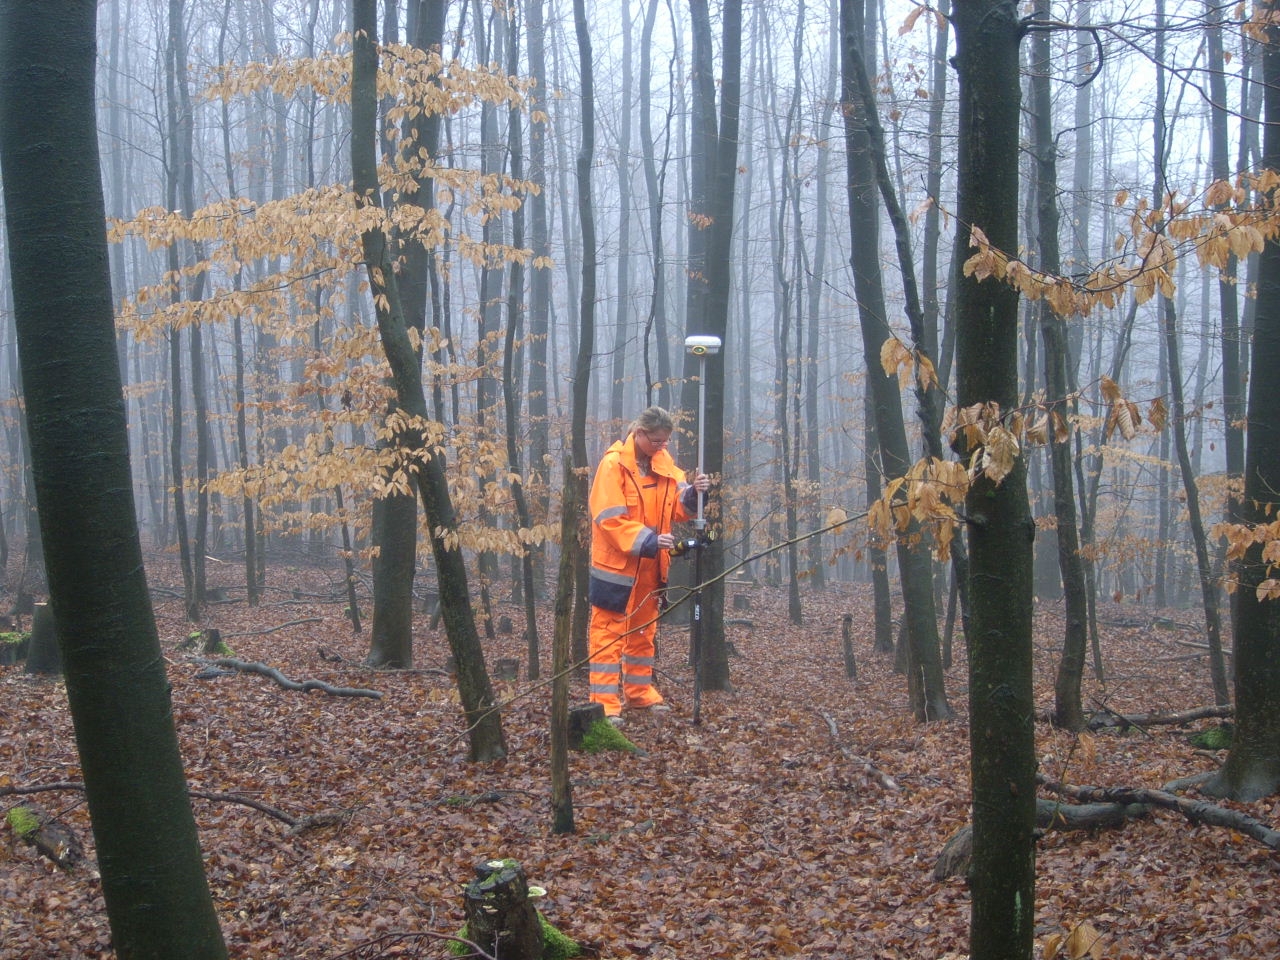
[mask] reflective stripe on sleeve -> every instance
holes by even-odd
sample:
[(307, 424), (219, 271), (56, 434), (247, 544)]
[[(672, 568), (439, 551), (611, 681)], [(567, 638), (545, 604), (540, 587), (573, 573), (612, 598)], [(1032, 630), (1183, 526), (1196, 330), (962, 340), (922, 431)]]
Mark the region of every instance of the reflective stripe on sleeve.
[(598, 524), (610, 518), (621, 515), (625, 515), (628, 511), (626, 504), (608, 507), (595, 516), (594, 522)]

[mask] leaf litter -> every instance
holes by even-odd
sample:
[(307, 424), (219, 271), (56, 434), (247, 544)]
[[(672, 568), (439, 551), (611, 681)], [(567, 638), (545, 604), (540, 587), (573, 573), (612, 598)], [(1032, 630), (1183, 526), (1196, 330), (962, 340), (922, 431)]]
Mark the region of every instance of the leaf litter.
[[(200, 664), (177, 647), (190, 631), (177, 600), (159, 599), (157, 611), (188, 779), (193, 790), (242, 797), (321, 824), (299, 832), (257, 809), (225, 800), (192, 800), (211, 887), (231, 955), (238, 958), (446, 957), (443, 939), (462, 925), (461, 888), (479, 861), (513, 856), (548, 894), (539, 904), (551, 922), (583, 944), (586, 956), (661, 960), (832, 957), (914, 960), (966, 957), (969, 901), (964, 879), (932, 880), (933, 862), (949, 835), (968, 821), (968, 759), (963, 642), (946, 677), (956, 721), (922, 725), (910, 719), (905, 682), (872, 647), (871, 601), (864, 588), (844, 585), (807, 593), (803, 627), (787, 623), (785, 588), (754, 587), (747, 611), (726, 629), (739, 655), (730, 660), (732, 692), (705, 691), (700, 726), (691, 725), (692, 675), (686, 661), (688, 631), (675, 622), (660, 629), (658, 675), (672, 712), (630, 717), (624, 731), (645, 753), (571, 755), (576, 833), (550, 835), (549, 686), (496, 680), (510, 756), (492, 764), (469, 764), (457, 695), (445, 670), (448, 642), (423, 613), (415, 617), (415, 671), (376, 671), (362, 666), (369, 634), (353, 635), (339, 602), (323, 604), (325, 572), (299, 569), (286, 574), (302, 598), (212, 605), (203, 626), (219, 628), (237, 658), (264, 662), (290, 678), (379, 690), (381, 701), (292, 691), (250, 673), (195, 680)], [(1116, 830), (1046, 833), (1038, 845), (1036, 956), (1122, 960), (1280, 957), (1280, 858), (1247, 838), (1160, 812)], [(38, 795), (43, 808), (77, 832), (87, 851), (85, 866), (67, 873), (9, 835), (0, 846), (0, 960), (110, 957), (109, 936), (83, 796), (66, 790)], [(1085, 678), (1085, 704), (1130, 714), (1186, 710), (1212, 701), (1207, 662), (1188, 654), (1197, 630), (1153, 630), (1154, 611), (1111, 603), (1101, 613), (1107, 687)], [(1039, 722), (1036, 735), (1042, 773), (1072, 783), (1153, 787), (1212, 767), (1215, 757), (1188, 744), (1189, 729), (1158, 726), (1146, 733), (1069, 734)], [(0, 790), (80, 779), (62, 684), (27, 678), (20, 665), (0, 668)], [(1038, 607), (1035, 678), (1038, 708), (1051, 709), (1062, 622), (1057, 606)], [(500, 602), (516, 629), (485, 644), (487, 660), (525, 656), (521, 607)], [(840, 618), (852, 613), (858, 680), (844, 678)], [(1280, 822), (1280, 796), (1237, 807), (1272, 826)], [(551, 646), (550, 617), (539, 625), (545, 659)], [(572, 700), (585, 699), (585, 680), (576, 676)], [(0, 813), (25, 799), (0, 795)]]

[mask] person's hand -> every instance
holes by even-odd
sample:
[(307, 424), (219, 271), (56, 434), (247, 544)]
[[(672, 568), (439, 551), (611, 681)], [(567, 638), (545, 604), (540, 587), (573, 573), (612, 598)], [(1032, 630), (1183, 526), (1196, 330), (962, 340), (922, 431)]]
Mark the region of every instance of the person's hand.
[(675, 546), (676, 538), (671, 533), (662, 533), (657, 536), (658, 546), (660, 550), (669, 550)]
[(693, 473), (692, 485), (701, 493), (705, 493), (710, 488), (711, 482), (710, 476), (695, 469)]

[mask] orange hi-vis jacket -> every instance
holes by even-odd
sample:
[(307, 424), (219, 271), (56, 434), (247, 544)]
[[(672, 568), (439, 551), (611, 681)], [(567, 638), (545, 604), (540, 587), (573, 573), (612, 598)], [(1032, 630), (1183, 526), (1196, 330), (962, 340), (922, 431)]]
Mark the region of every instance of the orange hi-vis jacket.
[(593, 525), (589, 598), (592, 605), (589, 632), (589, 665), (588, 682), (590, 699), (602, 705), (607, 715), (617, 715), (624, 707), (644, 709), (664, 702), (654, 685), (655, 639), (661, 590), (665, 585), (670, 556), (658, 547), (658, 534), (669, 533), (673, 521), (687, 519), (697, 507), (697, 494), (664, 448), (653, 455), (647, 476), (640, 473), (632, 435), (623, 440), (612, 445), (601, 460), (594, 478), (589, 504)]
[(590, 494), (589, 509), (593, 524), (589, 597), (591, 605), (616, 613), (626, 613), (642, 560), (657, 558), (659, 586), (666, 584), (669, 559), (667, 552), (658, 549), (657, 534), (669, 532), (674, 522), (690, 519), (696, 510), (697, 489), (686, 482), (684, 473), (664, 448), (651, 457), (649, 476), (642, 476), (637, 461), (633, 437), (629, 435), (623, 440), (615, 442), (605, 453), (597, 469)]

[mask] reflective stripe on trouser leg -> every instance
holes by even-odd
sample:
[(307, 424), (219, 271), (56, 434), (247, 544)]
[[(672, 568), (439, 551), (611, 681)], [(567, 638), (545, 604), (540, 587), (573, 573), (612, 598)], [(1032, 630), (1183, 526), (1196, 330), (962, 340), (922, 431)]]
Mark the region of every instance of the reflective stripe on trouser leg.
[(653, 684), (653, 670), (655, 659), (655, 637), (657, 628), (658, 600), (656, 593), (657, 582), (656, 570), (648, 577), (638, 578), (636, 597), (641, 601), (631, 612), (630, 627), (635, 630), (624, 637), (621, 654), (623, 700), (628, 707), (639, 708), (649, 707), (663, 702), (663, 698)]
[(647, 686), (652, 685), (652, 678), (654, 663), (654, 657), (640, 657), (624, 654), (621, 661), (621, 679), (624, 684)]
[(589, 628), (589, 700), (602, 705), (607, 716), (620, 714), (622, 703), (619, 688), (621, 670), (620, 661), (623, 645), (621, 635), (625, 629), (626, 615), (614, 613), (592, 606)]

